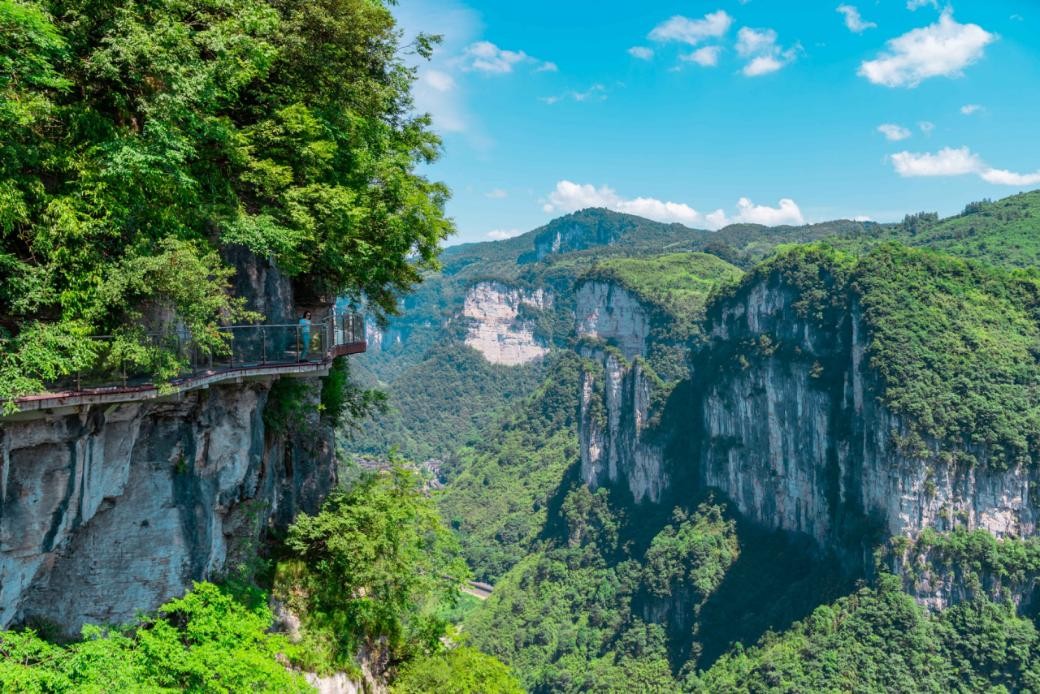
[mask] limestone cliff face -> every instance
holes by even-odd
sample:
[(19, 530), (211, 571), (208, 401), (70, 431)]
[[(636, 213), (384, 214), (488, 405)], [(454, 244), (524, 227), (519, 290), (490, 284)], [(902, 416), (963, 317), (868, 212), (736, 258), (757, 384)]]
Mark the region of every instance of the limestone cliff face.
[(707, 374), (701, 399), (690, 423), (701, 431), (699, 471), (704, 485), (723, 489), (746, 515), (768, 526), (807, 533), (823, 544), (841, 543), (840, 528), (855, 517), (873, 519), (887, 535), (914, 536), (927, 526), (941, 531), (957, 527), (982, 528), (998, 537), (1034, 535), (1040, 509), (1029, 498), (1040, 479), (1036, 471), (1017, 467), (1000, 471), (987, 466), (985, 449), (973, 450), (981, 462), (975, 467), (952, 462), (940, 442), (926, 440), (924, 449), (910, 451), (899, 443), (908, 432), (906, 421), (883, 406), (875, 377), (865, 358), (868, 337), (856, 303), (837, 328), (824, 329), (797, 315), (791, 290), (772, 282), (761, 282), (728, 306), (713, 326), (711, 351), (724, 351), (740, 344), (757, 344), (744, 366)]
[(631, 292), (613, 283), (601, 281), (590, 281), (579, 284), (575, 292), (576, 312), (576, 330), (579, 336), (596, 338), (617, 347), (625, 358), (630, 360), (637, 356), (645, 356), (650, 332), (650, 312)]
[[(159, 399), (27, 413), (0, 420), (0, 628), (28, 620), (44, 620), (75, 636), (83, 623), (120, 623), (186, 592), (192, 581), (215, 577), (252, 555), (265, 527), (285, 527), (300, 510), (314, 511), (336, 480), (332, 430), (317, 417), (320, 382), (315, 374), (306, 378), (309, 420), (299, 427), (307, 436), (270, 432), (262, 415), (272, 389), (272, 378), (215, 385)], [(292, 287), (272, 264), (239, 249), (225, 258), (237, 267), (235, 290), (273, 323), (292, 319)]]
[[(799, 314), (797, 292), (775, 277), (765, 277), (735, 294), (706, 323), (706, 343), (691, 353), (692, 379), (685, 384), (683, 397), (670, 399), (663, 417), (667, 431), (648, 432), (653, 385), (642, 371), (640, 356), (647, 354), (648, 320), (637, 299), (618, 287), (586, 285), (578, 290), (578, 332), (612, 347), (586, 345), (582, 355), (592, 363), (582, 381), (580, 433), (583, 477), (589, 485), (617, 484), (629, 488), (636, 500), (673, 502), (695, 490), (674, 488), (677, 483), (722, 491), (748, 519), (761, 526), (804, 534), (844, 557), (849, 565), (870, 568), (870, 542), (890, 537), (916, 538), (922, 530), (983, 529), (998, 537), (1034, 536), (1040, 516), (1040, 474), (1034, 466), (1001, 470), (988, 466), (986, 449), (972, 448), (979, 465), (960, 464), (946, 445), (925, 439), (923, 446), (907, 446), (908, 423), (884, 405), (877, 380), (866, 358), (869, 336), (856, 300), (825, 320)], [(909, 591), (927, 605), (938, 608), (978, 590), (936, 567), (910, 574), (893, 559), (892, 567), (904, 573)], [(1017, 600), (1025, 597), (1004, 581), (984, 579), (983, 591), (1010, 590)], [(691, 443), (665, 455), (667, 436), (682, 432)]]
[(645, 356), (650, 332), (650, 313), (632, 293), (615, 284), (596, 281), (580, 284), (576, 292), (576, 328), (578, 335), (591, 341), (580, 347), (580, 355), (593, 366), (582, 371), (579, 428), (582, 477), (592, 487), (619, 483), (627, 487), (636, 502), (658, 501), (668, 484), (668, 476), (664, 469), (662, 446), (645, 436), (649, 420), (653, 386), (639, 357)]
[(479, 283), (470, 288), (466, 295), (461, 315), (468, 322), (464, 343), (482, 353), (488, 361), (496, 364), (515, 365), (525, 364), (545, 356), (550, 350), (535, 334), (532, 323), (523, 316), (525, 308), (539, 310), (549, 308), (552, 302), (551, 296), (542, 289), (524, 290), (498, 282), (487, 281)]
[[(260, 533), (267, 524), (284, 525), (301, 509), (314, 510), (336, 479), (330, 436), (307, 437), (317, 443), (308, 445), (265, 431), (262, 413), (269, 391), (269, 381), (197, 390), (169, 400), (84, 408), (78, 411), (4, 422), (0, 437), (0, 626), (43, 618), (74, 634), (83, 623), (121, 623), (189, 589), (192, 581), (216, 576), (254, 549)], [(312, 381), (310, 398), (318, 397), (318, 381)]]

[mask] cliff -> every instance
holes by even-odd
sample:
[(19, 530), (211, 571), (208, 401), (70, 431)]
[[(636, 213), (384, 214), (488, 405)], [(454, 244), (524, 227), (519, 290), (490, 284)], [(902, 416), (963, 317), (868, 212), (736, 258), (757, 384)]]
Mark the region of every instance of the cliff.
[[(76, 634), (84, 623), (120, 623), (185, 592), (193, 581), (218, 577), (255, 555), (257, 541), (269, 527), (285, 527), (300, 510), (314, 511), (336, 479), (332, 430), (319, 416), (320, 371), (304, 376), (294, 393), (308, 419), (289, 428), (272, 421), (268, 404), (278, 395), (277, 379), (271, 377), (234, 381), (147, 401), (86, 405), (5, 417), (0, 428), (0, 628), (22, 622), (49, 622), (65, 633)], [(237, 258), (239, 289), (277, 322), (292, 314), (292, 291), (277, 269), (245, 253)]]
[[(850, 277), (848, 268), (811, 263), (792, 269), (781, 262), (760, 270), (709, 306), (702, 339), (690, 353), (691, 377), (672, 391), (653, 427), (652, 387), (639, 364), (648, 347), (633, 336), (647, 337), (635, 298), (616, 288), (588, 289), (578, 326), (608, 326), (585, 332), (622, 349), (586, 348), (584, 355), (596, 362), (582, 381), (581, 453), (583, 477), (591, 485), (617, 484), (630, 490), (634, 499), (675, 503), (697, 490), (716, 489), (726, 495), (745, 518), (762, 527), (811, 537), (820, 549), (838, 554), (851, 572), (873, 571), (873, 549), (890, 538), (918, 539), (924, 531), (981, 530), (995, 538), (1023, 538), (1036, 534), (1040, 502), (1036, 491), (1040, 475), (1031, 457), (1010, 460), (991, 444), (930, 434), (921, 421), (893, 407), (893, 391), (879, 374), (880, 338), (865, 306), (878, 303), (864, 270)], [(886, 565), (904, 574), (909, 590), (924, 603), (938, 608), (979, 592), (1012, 594), (1015, 600), (1028, 599), (1033, 583), (1029, 577), (1001, 581), (985, 576), (968, 586), (950, 567), (906, 573), (903, 557), (891, 555)], [(595, 318), (598, 314), (640, 316), (614, 322)], [(939, 382), (935, 374), (923, 373), (921, 383)], [(925, 552), (914, 561), (931, 566)]]
[(651, 312), (633, 293), (618, 285), (600, 281), (581, 283), (576, 292), (576, 331), (585, 341), (578, 350), (586, 365), (582, 372), (579, 405), (579, 431), (582, 479), (592, 487), (619, 483), (627, 487), (635, 502), (658, 501), (669, 482), (663, 463), (662, 447), (648, 439), (645, 432), (649, 422), (653, 383), (640, 357), (646, 354), (650, 332)]
[(461, 314), (467, 325), (464, 343), (477, 350), (490, 362), (495, 364), (516, 365), (524, 364), (545, 356), (549, 350), (544, 340), (536, 336), (530, 319), (525, 319), (525, 309), (543, 310), (551, 306), (551, 295), (540, 289), (526, 291), (498, 282), (487, 281), (476, 284), (467, 291)]

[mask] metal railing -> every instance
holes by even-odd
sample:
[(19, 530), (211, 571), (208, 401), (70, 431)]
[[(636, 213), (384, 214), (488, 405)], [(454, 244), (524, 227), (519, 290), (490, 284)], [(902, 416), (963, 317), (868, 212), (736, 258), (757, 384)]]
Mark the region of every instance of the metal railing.
[[(322, 320), (312, 323), (235, 325), (218, 327), (218, 347), (209, 349), (201, 347), (186, 330), (176, 330), (164, 333), (148, 333), (131, 344), (111, 336), (94, 336), (87, 338), (95, 343), (93, 364), (90, 368), (78, 371), (47, 385), (48, 393), (90, 392), (153, 388), (159, 385), (176, 386), (195, 378), (256, 368), (327, 363), (337, 356), (362, 350), (365, 342), (365, 321), (359, 313), (334, 313)], [(139, 352), (136, 359), (127, 354), (127, 346)], [(163, 366), (161, 379), (156, 378), (160, 360)], [(142, 348), (151, 358), (140, 359)]]

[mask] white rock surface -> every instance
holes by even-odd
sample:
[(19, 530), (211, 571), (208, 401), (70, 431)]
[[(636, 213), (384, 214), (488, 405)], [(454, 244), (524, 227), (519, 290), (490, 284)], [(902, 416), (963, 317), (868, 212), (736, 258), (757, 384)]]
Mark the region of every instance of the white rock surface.
[(601, 281), (592, 281), (581, 284), (576, 290), (576, 323), (579, 336), (593, 337), (618, 347), (629, 361), (639, 355), (645, 355), (647, 338), (649, 334), (649, 312), (632, 293), (615, 284)]
[(481, 282), (471, 287), (465, 298), (462, 315), (470, 321), (464, 343), (478, 351), (491, 363), (509, 365), (525, 364), (545, 356), (550, 350), (534, 334), (532, 327), (520, 317), (521, 307), (528, 306), (537, 309), (549, 308), (552, 299), (541, 289), (526, 291), (497, 282)]

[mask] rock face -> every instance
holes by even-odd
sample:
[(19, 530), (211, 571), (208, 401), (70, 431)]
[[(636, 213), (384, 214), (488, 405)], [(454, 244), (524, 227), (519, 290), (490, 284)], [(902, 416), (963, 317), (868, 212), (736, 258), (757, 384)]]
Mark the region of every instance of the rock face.
[(581, 357), (596, 365), (582, 372), (579, 427), (582, 479), (592, 487), (620, 483), (627, 487), (636, 502), (658, 501), (668, 484), (668, 476), (664, 469), (662, 446), (648, 441), (645, 432), (649, 420), (652, 385), (641, 360), (635, 358), (645, 356), (650, 332), (649, 312), (632, 293), (615, 284), (597, 281), (580, 284), (576, 292), (576, 329), (580, 337), (595, 341), (580, 348)]
[(587, 220), (579, 219), (580, 214), (556, 220), (535, 237), (534, 242), (535, 249), (533, 257), (529, 261), (541, 260), (550, 254), (563, 253), (590, 248), (601, 245), (609, 245), (617, 241), (621, 236), (623, 229), (608, 226), (594, 221), (590, 224)]
[(541, 289), (526, 291), (497, 282), (482, 282), (471, 287), (465, 298), (462, 315), (468, 322), (465, 344), (481, 352), (488, 361), (495, 364), (516, 365), (525, 364), (545, 356), (550, 350), (535, 334), (531, 320), (524, 316), (525, 309), (543, 310), (551, 306), (551, 297)]
[(632, 293), (615, 284), (601, 281), (591, 281), (580, 284), (576, 289), (576, 330), (579, 336), (599, 339), (618, 348), (626, 359), (630, 360), (637, 356), (645, 356), (650, 328), (649, 312)]
[(960, 527), (983, 529), (998, 537), (1034, 535), (1039, 510), (1029, 495), (1040, 481), (1037, 471), (1016, 467), (1000, 471), (986, 465), (987, 451), (973, 448), (980, 462), (973, 467), (951, 461), (938, 441), (926, 441), (923, 449), (912, 451), (900, 443), (908, 432), (907, 422), (883, 406), (875, 377), (866, 360), (867, 334), (856, 303), (837, 329), (824, 329), (795, 314), (792, 291), (774, 281), (758, 283), (726, 308), (712, 327), (713, 352), (754, 342), (757, 354), (747, 357), (747, 366), (706, 375), (701, 400), (691, 423), (701, 431), (699, 468), (703, 484), (724, 490), (745, 514), (764, 525), (809, 534), (822, 544), (841, 545), (848, 525), (870, 518), (888, 535), (916, 536), (926, 526), (940, 531)]
[[(192, 581), (214, 577), (255, 554), (256, 543), (266, 526), (285, 527), (300, 510), (315, 511), (336, 480), (332, 430), (318, 418), (319, 379), (305, 379), (308, 420), (299, 427), (307, 436), (269, 432), (262, 416), (272, 390), (272, 379), (217, 385), (162, 399), (19, 415), (0, 422), (0, 628), (26, 620), (44, 620), (75, 636), (84, 623), (120, 623), (186, 592)], [(293, 319), (292, 286), (276, 267), (242, 249), (230, 249), (224, 259), (236, 267), (235, 291), (273, 324)]]
[[(266, 522), (285, 524), (299, 509), (314, 510), (336, 480), (330, 435), (310, 437), (312, 447), (266, 432), (262, 414), (269, 392), (269, 381), (196, 390), (176, 399), (86, 408), (79, 412), (6, 422), (0, 435), (0, 627), (27, 620), (46, 620), (73, 634), (85, 623), (119, 623), (185, 592), (193, 581), (218, 576), (241, 555), (251, 553)], [(317, 398), (318, 382), (314, 380), (308, 397)]]
[[(45, 619), (74, 634), (83, 623), (119, 623), (186, 591), (192, 581), (220, 575), (236, 552), (251, 551), (266, 520), (283, 524), (300, 509), (313, 510), (336, 479), (331, 447), (322, 443), (313, 451), (265, 431), (262, 415), (270, 384), (261, 382), (191, 391), (178, 399), (86, 408), (82, 412), (4, 423), (2, 438), (3, 489), (0, 506), (0, 625), (31, 619)], [(310, 397), (318, 397), (316, 380)]]
[[(875, 374), (865, 357), (869, 339), (859, 307), (853, 299), (842, 315), (822, 321), (798, 315), (796, 290), (774, 277), (765, 277), (736, 293), (707, 321), (708, 344), (692, 354), (693, 378), (685, 384), (686, 397), (670, 399), (663, 416), (674, 434), (680, 431), (690, 442), (677, 452), (646, 426), (653, 413), (652, 390), (638, 356), (647, 354), (648, 322), (635, 297), (616, 287), (587, 285), (579, 289), (578, 332), (614, 347), (584, 347), (583, 356), (595, 363), (582, 380), (580, 432), (583, 477), (589, 485), (617, 484), (629, 489), (635, 499), (670, 503), (690, 493), (675, 484), (717, 489), (729, 497), (743, 515), (760, 526), (811, 536), (819, 546), (835, 551), (857, 570), (871, 571), (870, 541), (889, 537), (916, 538), (922, 530), (983, 529), (999, 538), (1034, 536), (1040, 516), (1040, 473), (1034, 468), (994, 469), (986, 464), (987, 450), (972, 448), (980, 464), (963, 465), (937, 440), (910, 447), (907, 422), (884, 406)], [(973, 593), (950, 572), (930, 571), (924, 580), (907, 580), (912, 593), (929, 607), (942, 607)], [(1008, 589), (1008, 583), (986, 579), (983, 588)]]
[(650, 385), (641, 363), (627, 364), (618, 354), (585, 347), (581, 353), (584, 358), (594, 360), (599, 368), (582, 370), (579, 427), (582, 479), (592, 487), (619, 483), (627, 487), (636, 503), (645, 501), (658, 502), (670, 481), (664, 468), (662, 447), (647, 440), (645, 435), (651, 399)]

